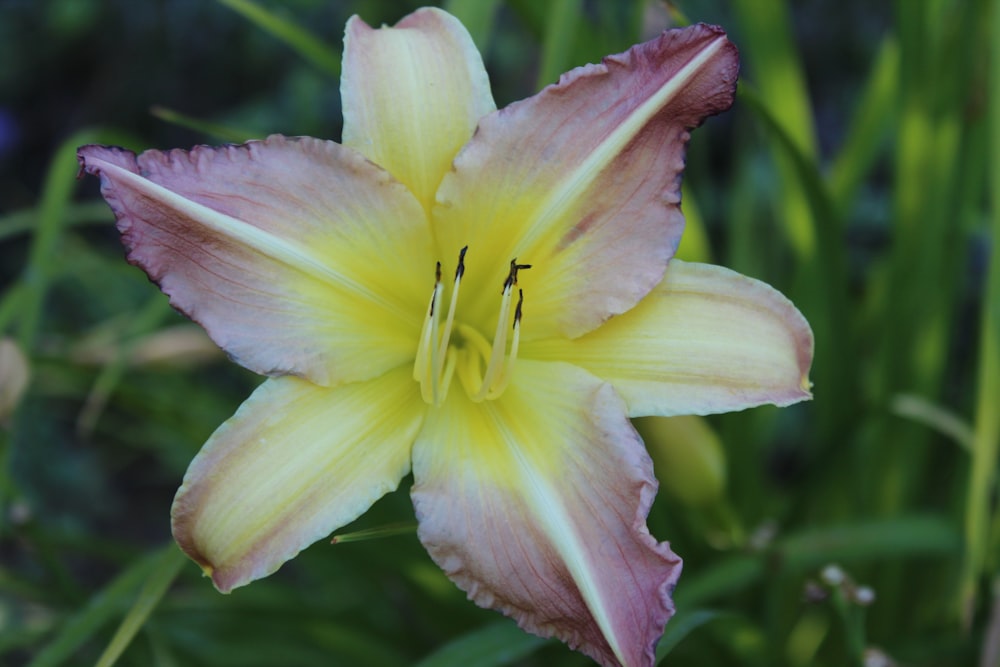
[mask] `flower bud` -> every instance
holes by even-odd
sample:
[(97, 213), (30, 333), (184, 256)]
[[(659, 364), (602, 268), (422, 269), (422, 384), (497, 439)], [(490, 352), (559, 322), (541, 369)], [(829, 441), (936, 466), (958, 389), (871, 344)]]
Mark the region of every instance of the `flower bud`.
[(5, 424), (17, 406), (28, 385), (29, 373), (28, 363), (23, 353), (15, 342), (9, 338), (0, 338), (0, 424)]
[(716, 503), (724, 498), (726, 483), (726, 467), (725, 454), (718, 436), (705, 420), (698, 416), (680, 416), (676, 417), (647, 417), (634, 420), (636, 427), (644, 439), (654, 463), (654, 471), (663, 489), (687, 505), (701, 507)]

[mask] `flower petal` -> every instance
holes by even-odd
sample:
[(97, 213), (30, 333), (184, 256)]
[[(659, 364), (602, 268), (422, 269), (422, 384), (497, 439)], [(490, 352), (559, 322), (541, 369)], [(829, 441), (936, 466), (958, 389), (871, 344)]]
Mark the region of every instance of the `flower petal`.
[(414, 447), (414, 485), (412, 494), (420, 527), (418, 535), (436, 562), (478, 605), (497, 609), (514, 618), (526, 630), (544, 636), (556, 636), (605, 665), (652, 665), (655, 645), (674, 609), (670, 596), (680, 571), (680, 559), (650, 535), (644, 522), (657, 488), (650, 458), (624, 414), (624, 404), (609, 385), (568, 364), (520, 361), (515, 381), (498, 400), (473, 404), (463, 392), (451, 391), (443, 408), (431, 411)]
[(330, 142), (274, 136), (264, 141), (217, 148), (200, 146), (190, 151), (148, 151), (139, 156), (122, 149), (87, 145), (78, 152), (83, 169), (102, 178), (102, 193), (114, 211), (131, 262), (141, 267), (171, 299), (171, 304), (203, 326), (216, 343), (247, 368), (263, 374), (295, 374), (323, 384), (374, 377), (412, 358), (434, 265), (425, 215), (407, 189), (360, 155)]
[(674, 260), (670, 263), (663, 281), (636, 307), (580, 339), (539, 341), (521, 346), (523, 357), (571, 361), (613, 384), (628, 404), (629, 416), (703, 414), (737, 410), (766, 403), (784, 406), (810, 398), (808, 374), (813, 352), (813, 335), (807, 322), (791, 302), (770, 286), (722, 267)]
[(344, 120), (343, 143), (358, 150), (406, 184), (429, 212), (439, 184), (458, 151), (472, 136), (479, 118), (495, 109), (488, 78), (480, 56), (469, 34), (457, 19), (437, 8), (425, 8), (412, 13), (391, 28), (372, 29), (355, 15), (347, 23), (341, 90)]
[(421, 423), (424, 407), (407, 366), (372, 380), (325, 389), (291, 376), (266, 380), (229, 420), (214, 433), (190, 466), (172, 507), (173, 535), (182, 549), (204, 569), (223, 593), (271, 573), (305, 547), (359, 516), (377, 499), (395, 488), (409, 470), (410, 449)]
[[(709, 115), (727, 109), (733, 98), (738, 67), (736, 50), (718, 27), (702, 25), (669, 32), (596, 65), (575, 69), (537, 95), (483, 118), (474, 137), (456, 159), (454, 171), (446, 176), (440, 187), (434, 223), (442, 257), (455, 257), (460, 246), (468, 245), (470, 258), (486, 250), (497, 259), (490, 272), (476, 274), (470, 261), (465, 277), (473, 294), (496, 289), (507, 274), (507, 263), (513, 257), (534, 267), (520, 276), (532, 320), (524, 329), (525, 338), (562, 334), (576, 337), (594, 328), (610, 316), (627, 311), (658, 283), (680, 237), (684, 222), (679, 208), (680, 178), (689, 131)], [(481, 309), (467, 318), (488, 323), (491, 304), (481, 303)]]

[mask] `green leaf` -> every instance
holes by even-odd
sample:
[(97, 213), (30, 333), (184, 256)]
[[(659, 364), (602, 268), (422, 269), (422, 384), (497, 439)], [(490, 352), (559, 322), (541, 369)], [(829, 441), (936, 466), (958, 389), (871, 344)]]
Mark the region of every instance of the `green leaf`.
[(219, 124), (201, 120), (161, 106), (152, 106), (149, 111), (153, 116), (171, 124), (186, 128), (226, 142), (237, 143), (243, 143), (249, 140), (260, 136), (260, 134), (246, 130), (229, 127)]
[(122, 379), (127, 369), (128, 356), (138, 336), (156, 329), (164, 320), (174, 312), (165, 298), (157, 292), (142, 309), (129, 319), (123, 340), (115, 345), (116, 357), (102, 368), (95, 380), (77, 419), (78, 432), (90, 435), (109, 398)]
[(416, 534), (417, 525), (412, 522), (401, 522), (342, 534), (334, 535), (331, 540), (331, 544), (340, 544), (389, 537), (406, 534)]
[(657, 665), (675, 648), (677, 644), (697, 628), (723, 615), (719, 611), (709, 610), (696, 610), (689, 612), (679, 611), (667, 624), (664, 633), (657, 646), (655, 659)]
[(501, 667), (512, 663), (532, 653), (549, 641), (522, 631), (511, 620), (492, 624), (465, 635), (451, 642), (418, 663), (416, 667), (467, 667), (471, 665), (478, 667)]
[(962, 542), (957, 527), (951, 522), (938, 516), (916, 515), (804, 530), (782, 538), (769, 547), (753, 554), (741, 554), (728, 557), (683, 578), (675, 594), (675, 603), (682, 609), (700, 605), (747, 588), (767, 575), (806, 573), (832, 562), (860, 562), (933, 556), (954, 558), (961, 552)]
[(318, 68), (336, 79), (340, 77), (340, 54), (311, 33), (293, 22), (271, 12), (250, 0), (217, 0), (222, 4), (230, 8), (290, 47)]
[(894, 35), (888, 35), (883, 41), (861, 97), (853, 114), (847, 135), (831, 166), (829, 175), (830, 191), (840, 217), (844, 216), (855, 199), (858, 188), (875, 160), (893, 121), (898, 92), (898, 82), (900, 66), (900, 46)]
[(88, 604), (70, 617), (56, 637), (29, 663), (27, 667), (54, 667), (63, 663), (81, 646), (90, 639), (108, 622), (125, 608), (134, 591), (161, 566), (167, 553), (176, 553), (177, 547), (172, 543), (142, 558), (118, 576), (100, 592), (91, 598)]
[(966, 499), (965, 530), (966, 551), (962, 571), (960, 599), (965, 627), (970, 628), (975, 607), (979, 579), (986, 568), (990, 542), (1000, 538), (998, 534), (990, 535), (992, 525), (996, 530), (998, 517), (995, 505), (997, 460), (1000, 449), (1000, 358), (1000, 168), (995, 159), (1000, 153), (1000, 46), (1000, 8), (994, 3), (990, 28), (990, 75), (988, 82), (990, 107), (993, 111), (989, 126), (989, 152), (994, 158), (988, 173), (990, 198), (990, 232), (992, 243), (980, 323), (980, 342), (978, 387), (972, 441), (972, 470)]
[(34, 349), (34, 342), (40, 327), (42, 310), (51, 277), (55, 273), (58, 262), (55, 251), (65, 221), (71, 195), (76, 185), (76, 176), (79, 170), (76, 154), (78, 146), (98, 141), (101, 135), (97, 131), (88, 129), (76, 133), (61, 144), (52, 159), (47, 173), (38, 212), (37, 224), (22, 279), (26, 292), (20, 300), (19, 340), (25, 350), (29, 352)]
[(921, 396), (910, 394), (899, 394), (894, 396), (890, 404), (890, 410), (897, 415), (907, 418), (924, 425), (946, 436), (960, 446), (964, 451), (971, 451), (973, 438), (971, 426), (957, 414)]
[(468, 31), (481, 54), (485, 57), (488, 50), (497, 11), (502, 0), (446, 0), (442, 6), (443, 9), (459, 19)]
[(144, 624), (178, 574), (182, 565), (188, 560), (177, 548), (169, 548), (162, 551), (153, 571), (149, 576), (139, 593), (132, 607), (126, 615), (112, 639), (96, 663), (96, 667), (112, 667)]
[[(70, 204), (65, 208), (63, 222), (66, 227), (72, 227), (90, 224), (106, 224), (114, 218), (108, 206), (104, 201), (95, 201), (77, 204)], [(37, 226), (40, 218), (40, 212), (38, 208), (29, 208), (0, 216), (0, 242), (31, 231)]]
[(540, 89), (547, 85), (556, 81), (561, 74), (570, 68), (573, 62), (573, 45), (579, 23), (581, 8), (581, 0), (552, 0), (549, 7), (542, 49), (542, 57), (535, 89)]
[(808, 571), (832, 562), (842, 563), (890, 558), (925, 556), (955, 556), (961, 551), (961, 540), (955, 524), (941, 517), (924, 515), (894, 518), (805, 530), (780, 540), (774, 547), (774, 554), (781, 558), (783, 566), (798, 572)]
[[(737, 0), (733, 3), (745, 36), (740, 48), (753, 73), (754, 84), (760, 91), (759, 102), (787, 136), (792, 145), (810, 162), (816, 164), (817, 152), (813, 115), (800, 58), (794, 46), (790, 13), (785, 0)], [(806, 194), (797, 186), (795, 174), (796, 165), (782, 148), (775, 146), (772, 151), (781, 177), (782, 195), (779, 206), (787, 237), (801, 262), (811, 262), (822, 242), (817, 237), (813, 217)]]

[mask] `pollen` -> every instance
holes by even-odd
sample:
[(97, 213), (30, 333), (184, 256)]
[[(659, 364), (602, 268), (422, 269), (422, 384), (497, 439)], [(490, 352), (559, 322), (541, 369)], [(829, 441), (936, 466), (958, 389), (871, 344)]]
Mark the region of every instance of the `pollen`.
[(430, 405), (440, 405), (444, 400), (455, 375), (469, 397), (476, 402), (497, 399), (509, 385), (513, 373), (518, 351), (524, 296), (518, 287), (516, 303), (513, 298), (519, 271), (531, 268), (530, 264), (518, 264), (516, 258), (511, 260), (509, 271), (502, 285), (496, 328), (491, 343), (478, 329), (455, 319), (462, 279), (465, 273), (466, 246), (460, 252), (443, 325), (441, 321), (442, 301), (445, 293), (440, 262), (436, 264), (434, 286), (419, 340), (414, 366), (413, 377), (420, 384), (422, 398)]

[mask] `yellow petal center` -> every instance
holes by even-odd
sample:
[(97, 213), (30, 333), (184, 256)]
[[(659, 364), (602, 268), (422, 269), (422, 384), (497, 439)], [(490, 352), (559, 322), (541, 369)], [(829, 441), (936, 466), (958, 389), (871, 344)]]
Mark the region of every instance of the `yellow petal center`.
[(446, 316), (441, 323), (441, 309), (444, 292), (440, 262), (436, 267), (435, 284), (417, 348), (413, 377), (421, 386), (421, 394), (426, 403), (439, 406), (446, 396), (453, 377), (457, 375), (460, 383), (473, 401), (493, 400), (501, 395), (512, 377), (519, 344), (523, 297), (523, 293), (519, 288), (516, 304), (512, 300), (518, 272), (531, 266), (511, 260), (509, 273), (503, 284), (496, 327), (492, 343), (477, 329), (456, 319), (456, 312), (465, 265), (466, 247), (461, 250), (452, 287)]

